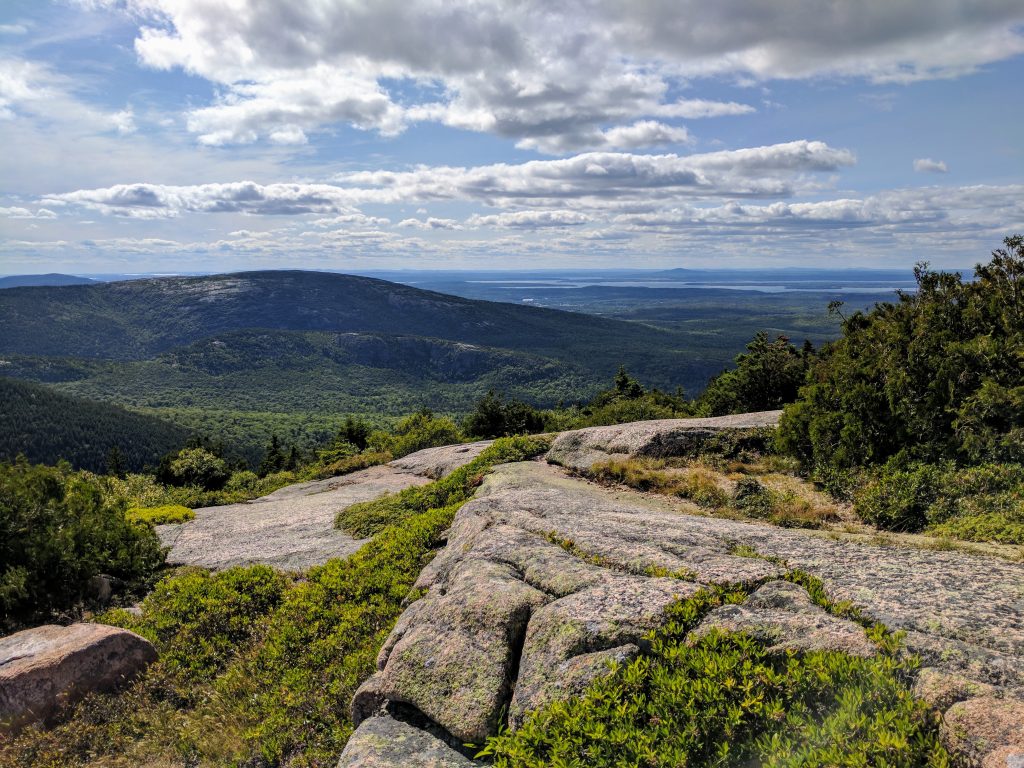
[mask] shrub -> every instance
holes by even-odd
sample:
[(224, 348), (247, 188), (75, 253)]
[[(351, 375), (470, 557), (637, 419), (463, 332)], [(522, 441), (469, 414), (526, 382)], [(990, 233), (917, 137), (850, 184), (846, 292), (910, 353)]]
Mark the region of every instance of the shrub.
[(377, 452), (370, 451), (351, 455), (338, 459), (323, 466), (315, 468), (312, 473), (314, 478), (323, 479), (346, 474), (373, 466), (386, 463), (392, 460), (391, 454), (386, 452)]
[(401, 420), (391, 434), (378, 430), (369, 436), (367, 443), (370, 450), (380, 453), (387, 452), (398, 458), (425, 448), (454, 444), (462, 441), (462, 436), (457, 426), (449, 417), (436, 417), (430, 410), (425, 410)]
[(532, 406), (516, 399), (507, 399), (491, 390), (477, 402), (473, 411), (466, 417), (463, 427), (467, 435), (482, 438), (490, 438), (542, 432), (545, 428), (543, 414)]
[(697, 413), (712, 416), (780, 409), (785, 404), (794, 402), (814, 353), (808, 342), (800, 352), (783, 335), (770, 342), (767, 332), (760, 331), (747, 346), (747, 351), (735, 358), (736, 368), (722, 373), (712, 379), (695, 404)]
[(781, 444), (811, 467), (849, 468), (882, 464), (897, 454), (923, 462), (957, 461), (968, 465), (990, 461), (1020, 462), (1024, 456), (1024, 357), (1019, 353), (1024, 326), (1024, 236), (1007, 237), (988, 264), (976, 266), (973, 281), (963, 281), (960, 275), (930, 271), (925, 263), (916, 267), (917, 292), (900, 294), (898, 303), (881, 303), (868, 313), (857, 312), (842, 322), (842, 338), (824, 348), (809, 371), (796, 403), (787, 407), (780, 426)]
[(590, 475), (600, 482), (620, 483), (639, 490), (655, 492), (687, 499), (703, 507), (714, 508), (724, 505), (728, 500), (728, 495), (719, 485), (713, 473), (701, 467), (694, 467), (683, 469), (666, 469), (664, 460), (634, 459), (621, 460), (611, 459), (595, 464), (590, 471)]
[[(379, 527), (373, 539), (349, 558), (333, 560), (308, 572), (303, 580), (289, 581), (266, 566), (233, 569), (212, 575), (195, 569), (166, 579), (143, 604), (141, 617), (120, 610), (101, 617), (152, 638), (162, 657), (131, 690), (117, 696), (92, 696), (77, 706), (70, 720), (50, 731), (30, 729), (0, 749), (0, 765), (78, 766), (97, 761), (122, 760), (124, 765), (166, 765), (333, 766), (352, 730), (346, 706), (359, 684), (374, 671), (377, 652), (405, 606), (415, 580), (481, 474), (497, 462), (526, 459), (546, 449), (548, 442), (535, 438), (500, 439), (477, 459), (476, 466), (447, 484), (443, 480), (402, 498), (401, 515), (395, 524)], [(441, 498), (449, 506), (433, 507)]]
[(531, 714), (519, 730), (490, 739), (480, 754), (492, 758), (497, 768), (540, 768), (544, 766), (643, 766), (671, 768), (684, 765), (804, 767), (817, 766), (948, 766), (948, 757), (939, 744), (934, 721), (923, 704), (914, 700), (906, 684), (914, 663), (898, 653), (898, 647), (877, 628), (868, 633), (881, 644), (879, 656), (866, 660), (831, 651), (791, 654), (770, 652), (766, 643), (745, 635), (714, 632), (695, 640), (685, 636), (714, 605), (741, 600), (740, 594), (703, 592), (668, 609), (666, 625), (648, 638), (651, 653), (611, 669), (609, 675), (592, 683), (578, 698), (556, 702)]
[(107, 499), (100, 484), (87, 474), (73, 473), (67, 465), (57, 468), (34, 466), (22, 461), (0, 465), (0, 605), (3, 627), (10, 630), (25, 622), (51, 619), (56, 612), (75, 611), (87, 599), (89, 579), (99, 574), (110, 575), (125, 591), (144, 587), (164, 562), (158, 539), (150, 527), (135, 525), (126, 520), (124, 503)]
[(894, 460), (871, 473), (854, 494), (855, 509), (862, 518), (887, 530), (918, 531), (926, 528), (932, 533), (970, 540), (1014, 543), (1019, 536), (1017, 525), (1024, 519), (1024, 464), (984, 464), (973, 467), (958, 467), (952, 463), (932, 464), (918, 462), (904, 463)]
[(159, 507), (145, 508), (135, 507), (127, 510), (125, 514), (131, 522), (155, 525), (177, 523), (182, 523), (194, 519), (195, 515), (194, 511), (182, 505), (164, 505)]
[(218, 490), (224, 487), (232, 474), (223, 459), (203, 447), (192, 447), (183, 449), (170, 459), (161, 470), (162, 480), (172, 485), (183, 486), (197, 486), (205, 490)]

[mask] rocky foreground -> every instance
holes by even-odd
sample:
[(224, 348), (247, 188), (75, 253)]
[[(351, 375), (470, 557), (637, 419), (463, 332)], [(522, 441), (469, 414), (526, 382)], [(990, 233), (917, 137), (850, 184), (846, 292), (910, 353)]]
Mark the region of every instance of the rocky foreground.
[(755, 414), (725, 422), (661, 422), (584, 430), (559, 436), (545, 461), (505, 465), (490, 473), (475, 498), (457, 513), (445, 547), (421, 575), (417, 584), (427, 595), (408, 606), (378, 656), (378, 672), (360, 688), (351, 707), (357, 727), (339, 766), (472, 766), (457, 745), (481, 742), (503, 725), (515, 728), (528, 712), (555, 699), (573, 695), (606, 670), (608, 660), (625, 660), (643, 652), (645, 633), (658, 626), (665, 606), (710, 584), (763, 584), (744, 605), (718, 608), (697, 632), (712, 626), (750, 631), (771, 638), (782, 648), (836, 648), (855, 655), (872, 653), (860, 625), (829, 615), (812, 603), (803, 588), (779, 580), (787, 568), (798, 568), (822, 579), (834, 600), (847, 600), (890, 628), (905, 631), (907, 647), (925, 660), (917, 692), (945, 713), (942, 738), (964, 765), (1017, 768), (1024, 764), (1024, 563), (960, 552), (875, 543), (866, 537), (847, 537), (709, 517), (687, 502), (600, 487), (575, 474), (608, 456), (670, 455), (717, 429), (771, 424), (776, 414)]

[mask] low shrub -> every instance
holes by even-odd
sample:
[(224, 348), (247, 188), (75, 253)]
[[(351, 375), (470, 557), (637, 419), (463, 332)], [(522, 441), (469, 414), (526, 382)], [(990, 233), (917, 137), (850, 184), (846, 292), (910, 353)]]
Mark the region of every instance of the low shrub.
[(389, 452), (368, 451), (363, 453), (351, 454), (317, 467), (311, 473), (315, 479), (324, 479), (347, 474), (391, 461), (393, 457)]
[(396, 459), (425, 448), (448, 445), (462, 442), (463, 438), (458, 426), (449, 418), (436, 416), (427, 409), (405, 418), (397, 424), (392, 432), (376, 431), (369, 435), (366, 442), (369, 450), (379, 453), (388, 452)]
[(714, 632), (694, 641), (685, 636), (714, 605), (742, 600), (742, 593), (703, 592), (670, 608), (665, 626), (649, 637), (650, 653), (624, 665), (611, 667), (609, 675), (591, 684), (579, 698), (556, 702), (533, 713), (519, 730), (490, 739), (479, 755), (491, 758), (497, 768), (557, 766), (617, 767), (735, 766), (758, 765), (786, 768), (821, 766), (948, 766), (948, 757), (938, 742), (936, 724), (924, 705), (914, 700), (906, 684), (915, 661), (897, 653), (897, 646), (878, 629), (868, 633), (881, 644), (879, 656), (866, 660), (827, 650), (802, 654), (769, 652), (768, 644), (745, 635)]
[(401, 497), (400, 513), (392, 525), (375, 526), (376, 536), (352, 556), (311, 569), (302, 580), (291, 581), (264, 566), (233, 569), (212, 575), (195, 569), (167, 578), (143, 604), (141, 617), (119, 610), (101, 618), (139, 632), (155, 642), (162, 657), (139, 682), (118, 696), (95, 695), (79, 704), (66, 722), (48, 731), (32, 727), (0, 748), (0, 766), (72, 767), (98, 763), (121, 766), (143, 765), (290, 766), (300, 768), (332, 767), (352, 731), (347, 705), (358, 685), (374, 671), (376, 654), (402, 611), (418, 575), (441, 542), (442, 535), (482, 474), (494, 464), (528, 458), (546, 450), (547, 441), (536, 438), (500, 439), (464, 470)]
[(985, 513), (956, 517), (930, 527), (927, 532), (932, 535), (969, 541), (1024, 545), (1024, 514), (1019, 512), (1013, 517), (998, 513)]
[(125, 514), (128, 520), (132, 522), (154, 525), (182, 523), (194, 519), (195, 515), (194, 511), (182, 505), (163, 505), (158, 507), (146, 508), (135, 507), (127, 510)]
[(1024, 520), (1024, 464), (992, 463), (969, 467), (959, 467), (953, 464), (904, 463), (893, 460), (869, 476), (854, 495), (855, 511), (865, 520), (887, 530), (906, 531), (921, 531), (970, 540), (1015, 543), (1020, 539), (1019, 526)]
[(778, 489), (769, 487), (755, 477), (746, 476), (738, 479), (732, 502), (732, 506), (746, 516), (761, 519), (783, 527), (806, 528), (819, 528), (823, 523), (835, 521), (838, 517), (831, 506), (821, 507), (790, 489)]

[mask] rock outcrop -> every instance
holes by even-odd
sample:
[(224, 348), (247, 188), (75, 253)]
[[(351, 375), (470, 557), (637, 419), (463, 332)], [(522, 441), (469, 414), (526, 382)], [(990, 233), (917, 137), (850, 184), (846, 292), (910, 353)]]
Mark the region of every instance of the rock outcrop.
[[(1024, 691), (1024, 564), (958, 552), (893, 546), (825, 533), (710, 517), (687, 501), (607, 488), (573, 477), (561, 468), (537, 461), (498, 466), (453, 521), (446, 546), (422, 572), (416, 586), (427, 592), (404, 613), (378, 657), (378, 671), (358, 692), (352, 706), (357, 738), (381, 725), (374, 716), (397, 704), (418, 711), (444, 738), (478, 743), (496, 730), (505, 711), (509, 728), (518, 727), (526, 713), (553, 700), (576, 694), (613, 662), (624, 662), (642, 651), (646, 633), (661, 623), (665, 606), (707, 585), (744, 584), (758, 587), (746, 604), (715, 609), (696, 632), (739, 629), (761, 635), (781, 650), (835, 649), (862, 656), (875, 652), (860, 626), (822, 611), (802, 588), (779, 579), (791, 567), (821, 578), (833, 599), (850, 601), (868, 615), (907, 633), (907, 643), (938, 674), (957, 677), (959, 687), (937, 697), (966, 734), (952, 746), (975, 760), (1016, 759), (1014, 735), (1000, 723), (979, 720), (969, 701), (983, 694), (1007, 703), (1008, 723), (1024, 724), (1016, 709)], [(393, 754), (369, 766), (413, 765), (408, 757)]]
[(365, 721), (347, 743), (338, 763), (339, 768), (392, 768), (397, 765), (406, 768), (469, 768), (475, 764), (428, 731), (397, 720), (387, 714), (380, 714)]
[(364, 543), (335, 528), (334, 521), (337, 512), (355, 503), (376, 498), (384, 494), (427, 483), (471, 461), (493, 441), (481, 442), (422, 450), (383, 466), (378, 466), (337, 477), (292, 485), (250, 502), (197, 509), (195, 519), (184, 524), (156, 526), (163, 545), (170, 547), (168, 562), (177, 565), (193, 565), (216, 570), (242, 565), (264, 563), (284, 569), (303, 570), (331, 559), (352, 554)]
[(134, 678), (158, 657), (156, 651), (147, 640), (129, 631), (104, 625), (79, 623), (68, 626), (47, 625), (19, 632), (0, 639), (0, 730), (15, 730), (34, 720), (50, 721), (64, 707), (90, 692), (110, 690)]
[(726, 432), (776, 426), (782, 411), (762, 412), (706, 418), (657, 420), (588, 428), (562, 433), (554, 442), (548, 456), (548, 460), (578, 472), (587, 472), (598, 462), (638, 456), (660, 458), (695, 454), (711, 439)]

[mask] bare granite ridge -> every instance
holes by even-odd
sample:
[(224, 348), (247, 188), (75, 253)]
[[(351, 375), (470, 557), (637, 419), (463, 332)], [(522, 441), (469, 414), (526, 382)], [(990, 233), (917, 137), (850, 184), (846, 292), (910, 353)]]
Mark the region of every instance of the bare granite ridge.
[(715, 436), (725, 432), (777, 426), (782, 411), (771, 411), (703, 418), (656, 420), (586, 428), (562, 433), (555, 440), (547, 456), (548, 460), (578, 472), (588, 472), (597, 462), (640, 456), (656, 458), (685, 455), (698, 451), (703, 444)]
[(493, 441), (426, 449), (381, 466), (377, 466), (342, 476), (291, 485), (249, 502), (197, 509), (195, 519), (180, 525), (163, 525), (156, 528), (162, 544), (169, 547), (168, 564), (189, 565), (218, 570), (240, 565), (265, 564), (288, 570), (303, 570), (331, 559), (350, 555), (366, 542), (333, 527), (336, 514), (350, 505), (415, 486), (423, 485), (471, 461)]
[[(1024, 563), (958, 552), (864, 543), (813, 532), (703, 516), (689, 502), (600, 487), (543, 462), (525, 462), (497, 467), (453, 521), (446, 546), (422, 572), (416, 585), (427, 593), (404, 612), (377, 658), (378, 672), (359, 689), (352, 704), (356, 743), (383, 726), (379, 720), (393, 703), (413, 708), (456, 741), (480, 743), (502, 724), (515, 729), (529, 711), (579, 692), (613, 661), (625, 661), (642, 652), (646, 632), (660, 625), (666, 605), (695, 593), (702, 585), (743, 583), (759, 587), (744, 605), (716, 608), (695, 632), (738, 628), (762, 636), (780, 650), (837, 649), (860, 656), (875, 652), (860, 626), (828, 614), (813, 603), (803, 588), (778, 579), (791, 566), (821, 578), (833, 599), (848, 601), (894, 630), (906, 630), (909, 649), (922, 655), (928, 669), (923, 676), (937, 708), (951, 712), (942, 738), (965, 765), (1010, 767), (1021, 753), (1018, 739), (1024, 720)], [(365, 764), (343, 757), (338, 767), (415, 765), (410, 755), (390, 753)], [(754, 549), (761, 557), (738, 556)]]

